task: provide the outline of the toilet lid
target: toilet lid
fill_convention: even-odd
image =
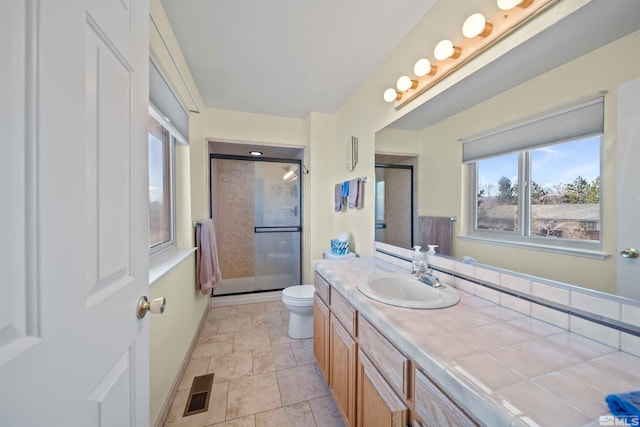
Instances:
[[[283,295],[293,299],[312,299],[314,295],[315,289],[314,285],[300,285],[298,286],[293,286],[283,289]]]

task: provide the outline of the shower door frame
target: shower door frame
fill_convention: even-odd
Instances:
[[[299,243],[299,279],[297,285],[302,285],[304,274],[303,267],[304,263],[303,250],[303,217],[304,219],[302,192],[303,183],[302,160],[298,159],[267,157],[259,157],[223,154],[209,153],[209,218],[213,218],[213,190],[211,187],[211,176],[212,172],[211,163],[212,159],[223,160],[235,160],[257,162],[288,163],[297,165],[298,169],[298,195],[299,217],[299,226],[293,226],[256,227],[254,222],[254,234],[261,233],[255,230],[261,228],[287,229],[296,228],[298,230],[289,230],[281,232],[297,232],[300,234]],[[219,296],[233,296],[280,291],[285,288],[273,289],[255,290],[248,292],[226,293]]]
[[[397,169],[408,170],[410,174],[410,209],[411,213],[410,218],[410,248],[412,248],[415,242],[415,221],[416,221],[414,185],[414,165],[406,165],[383,163],[375,163],[374,168],[389,169]],[[377,212],[374,213],[374,232],[379,228],[386,228],[386,223],[377,223]],[[377,197],[377,186],[376,188],[376,199]],[[377,200],[376,205],[375,209],[377,209]],[[375,172],[374,174],[374,182],[375,180]]]

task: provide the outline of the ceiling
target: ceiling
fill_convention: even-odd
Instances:
[[[452,13],[468,6],[467,0],[161,0],[203,99],[208,107],[305,119],[310,112],[335,113],[377,67],[381,65],[411,29],[437,3],[451,4]],[[512,51],[468,77],[394,123],[393,127],[414,130],[423,128],[619,38],[640,28],[640,0],[593,0],[576,12]],[[477,0],[479,10],[486,10],[495,0]]]
[[[357,88],[390,54],[436,0],[161,0],[163,6],[203,99],[207,107],[306,119],[310,112],[335,113]]]

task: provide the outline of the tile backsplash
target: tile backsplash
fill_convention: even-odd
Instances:
[[[523,274],[480,265],[466,263],[461,260],[441,255],[427,255],[428,266],[434,269],[441,282],[505,307],[634,355],[640,357],[640,303],[615,296]],[[375,242],[375,256],[387,262],[410,270],[411,264],[412,250]]]

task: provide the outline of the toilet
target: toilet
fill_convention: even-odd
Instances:
[[[314,285],[297,285],[283,289],[282,294],[282,301],[290,313],[289,320],[288,335],[292,338],[298,339],[305,338],[311,338],[313,335],[313,313],[314,295],[315,289]]]

